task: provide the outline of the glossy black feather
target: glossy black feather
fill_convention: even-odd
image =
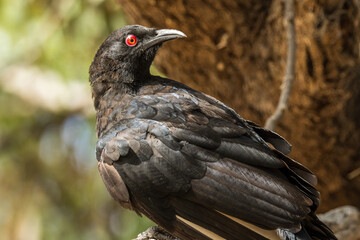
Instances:
[[[226,214],[267,230],[282,229],[283,236],[293,236],[297,239],[305,239],[312,236],[326,236],[330,239],[335,239],[330,230],[316,218],[315,212],[319,202],[319,193],[315,188],[316,178],[308,169],[286,156],[291,151],[291,145],[276,133],[266,130],[251,122],[243,120],[236,112],[214,98],[171,80],[150,75],[149,67],[162,41],[150,45],[153,40],[161,37],[168,41],[169,36],[159,36],[163,31],[136,26],[128,26],[111,34],[100,48],[90,69],[90,80],[93,89],[94,101],[97,112],[97,134],[99,138],[96,150],[96,155],[100,165],[99,169],[105,184],[114,198],[125,206],[145,215],[176,236],[185,239],[210,239],[187,221],[197,224],[226,239],[266,239],[260,235],[226,216]],[[140,38],[137,46],[131,47],[125,46],[124,39],[130,33]],[[174,34],[174,38],[182,34],[172,30],[166,32]]]
[[[196,203],[187,199],[177,198],[171,198],[171,202],[174,206],[178,215],[180,215],[189,220],[210,230],[219,235],[227,239],[238,239],[259,240],[263,240],[267,239],[260,235],[233,221],[226,217],[222,214],[212,209],[203,206],[202,204]]]

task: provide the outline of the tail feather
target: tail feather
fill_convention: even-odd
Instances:
[[[314,213],[310,213],[304,220],[301,224],[302,228],[299,232],[295,233],[286,230],[280,229],[278,231],[279,236],[284,240],[337,240],[336,236],[334,234],[324,223],[320,221]]]
[[[318,217],[314,214],[316,213],[310,213],[304,221],[303,223],[306,230],[313,239],[321,239],[335,240],[337,239],[331,229],[318,219]]]

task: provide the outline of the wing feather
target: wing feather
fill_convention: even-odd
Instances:
[[[197,239],[210,239],[185,221],[190,221],[227,239],[237,239],[235,235],[245,239],[265,239],[252,231],[230,219],[226,215],[236,218],[268,230],[279,228],[300,229],[300,223],[309,213],[317,208],[320,195],[315,188],[316,178],[308,169],[284,155],[290,152],[291,146],[287,141],[277,134],[244,120],[232,110],[221,103],[207,96],[189,89],[180,89],[170,86],[165,86],[151,95],[147,94],[132,99],[124,113],[135,118],[129,118],[118,124],[101,136],[97,148],[98,161],[109,163],[119,174],[122,184],[112,184],[110,175],[101,164],[101,173],[112,195],[121,194],[116,198],[128,199],[147,216],[168,229],[172,229],[178,236],[188,236],[183,230],[191,231]],[[265,142],[272,144],[275,149],[270,148]],[[128,191],[129,199],[123,189]]]

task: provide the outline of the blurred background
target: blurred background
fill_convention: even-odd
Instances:
[[[108,194],[97,171],[97,165],[94,152],[96,140],[95,131],[95,118],[88,79],[88,69],[98,47],[110,32],[126,24],[119,5],[112,1],[94,0],[64,0],[58,1],[36,0],[0,0],[0,228],[0,239],[7,240],[70,239],[131,239],[152,224],[148,219],[139,217],[133,212],[123,210]]]

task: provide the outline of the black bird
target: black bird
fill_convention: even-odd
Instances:
[[[98,142],[96,148],[96,155],[100,174],[110,194],[124,207],[145,215],[173,235],[181,239],[279,239],[278,235],[283,239],[336,239],[331,230],[316,217],[315,212],[319,204],[319,192],[315,189],[316,177],[305,167],[286,156],[290,151],[291,145],[278,134],[243,119],[233,110],[214,98],[175,81],[150,74],[149,68],[161,44],[166,41],[187,36],[178,30],[148,28],[137,25],[130,25],[117,30],[110,34],[100,47],[90,67],[90,80],[96,110]]]

